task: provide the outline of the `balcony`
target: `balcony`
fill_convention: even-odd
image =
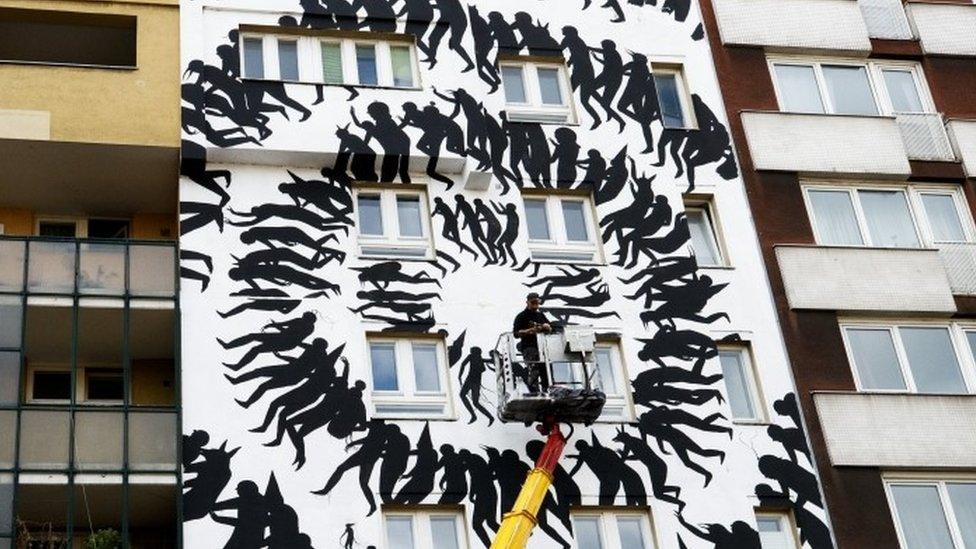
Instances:
[[[976,296],[976,243],[946,243],[938,245],[940,257],[945,268],[953,295],[966,296]]]
[[[915,35],[907,17],[902,0],[858,0],[857,3],[866,24],[870,38],[889,40],[915,40]]]
[[[857,3],[849,0],[715,0],[715,9],[722,41],[725,45],[761,46],[783,50],[804,51],[840,51],[867,55],[871,50],[869,32]]]
[[[922,48],[925,53],[931,55],[962,56],[976,56],[976,5],[970,5],[943,3],[927,3],[913,2],[908,5],[908,13],[918,33]]]
[[[806,114],[764,111],[744,111],[741,115],[750,153],[756,169],[799,172],[828,175],[845,174],[868,176],[908,176],[911,172],[909,154],[902,137],[902,130],[894,117]]]
[[[897,113],[895,117],[907,153],[910,160],[952,162],[956,160],[956,156],[949,138],[942,114],[938,113]]]
[[[976,120],[951,119],[947,125],[955,149],[958,156],[963,163],[967,176],[976,178]]]
[[[976,397],[969,395],[872,394],[860,393],[826,393],[814,393],[815,405],[826,441],[829,456],[833,466],[901,467],[920,468],[976,468],[976,430],[971,428],[976,420]]]
[[[796,309],[871,312],[951,313],[956,310],[953,294],[953,287],[938,250],[781,245],[775,250],[790,307]]]

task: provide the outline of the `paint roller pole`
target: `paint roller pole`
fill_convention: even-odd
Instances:
[[[533,469],[528,476],[511,511],[503,515],[503,520],[490,549],[524,549],[533,529],[537,523],[537,514],[552,482],[554,470],[561,456],[567,440],[560,430],[555,418],[549,418],[538,428],[541,433],[549,437]]]

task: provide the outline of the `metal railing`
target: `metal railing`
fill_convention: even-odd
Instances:
[[[911,40],[917,38],[909,22],[903,5],[902,0],[858,0],[859,7],[871,38],[899,40]]]
[[[976,243],[940,243],[936,245],[939,250],[939,254],[945,267],[953,295],[970,296],[976,296]]]
[[[905,145],[909,158],[913,160],[940,161],[952,161],[956,160],[955,154],[947,132],[943,118],[941,113],[896,113],[895,117]]]

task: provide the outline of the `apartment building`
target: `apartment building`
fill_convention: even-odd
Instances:
[[[971,437],[976,385],[976,284],[976,234],[973,219],[976,150],[976,6],[967,1],[702,0],[702,10],[780,320],[838,546],[844,548],[959,549],[973,545],[976,466]]]
[[[592,549],[834,547],[781,335],[701,18],[692,2],[612,2],[412,0],[408,1],[186,0],[181,7],[183,150],[181,183],[181,363],[183,395],[183,542],[186,547],[356,547],[457,549],[487,547],[543,444],[534,428],[497,419],[499,384],[494,360],[529,292],[541,293],[544,314],[557,323],[594,326],[599,385],[608,396],[603,415],[593,426],[576,425],[529,546]],[[563,365],[551,381],[570,386],[580,382],[577,366]]]
[[[108,547],[167,548],[179,545],[179,414],[177,258],[176,254],[180,127],[179,100],[179,6],[176,0],[105,1],[0,0],[0,213],[0,548]]]

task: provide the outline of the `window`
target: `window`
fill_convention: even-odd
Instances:
[[[427,511],[392,511],[384,512],[385,531],[387,542],[385,546],[391,549],[464,549],[468,547],[462,513],[439,509]]]
[[[41,236],[68,238],[124,239],[129,238],[130,221],[126,219],[96,218],[73,217],[67,216],[40,217],[36,224],[36,235]]]
[[[687,88],[683,72],[680,66],[664,66],[652,65],[653,78],[659,105],[662,123],[665,128],[692,128],[696,126]]]
[[[574,121],[570,100],[572,95],[564,65],[560,63],[552,63],[510,60],[501,62],[501,73],[506,102],[506,111],[509,121],[566,123]]]
[[[137,20],[136,16],[56,11],[3,8],[0,13],[0,61],[8,62],[126,68],[136,68],[136,34]]]
[[[715,228],[711,206],[705,203],[690,205],[686,205],[685,209],[691,238],[690,244],[692,253],[695,257],[699,266],[705,267],[714,266],[724,266],[725,262]]]
[[[346,33],[341,37],[250,35],[244,36],[242,52],[245,78],[281,80],[297,82],[405,88],[418,88],[419,72],[414,45],[410,42],[378,41],[371,38],[369,33]]]
[[[891,480],[886,485],[902,549],[963,549],[976,546],[976,482],[969,480]]]
[[[361,253],[365,256],[388,257],[407,257],[422,258],[431,256],[429,217],[427,211],[426,194],[421,191],[382,189],[361,189],[356,194],[359,241]]]
[[[38,236],[69,238],[74,238],[78,236],[78,224],[76,221],[66,220],[62,221],[58,220],[39,220],[37,231]]]
[[[737,348],[720,348],[719,353],[720,363],[726,387],[728,400],[732,413],[732,419],[740,421],[763,421],[765,417],[749,349],[742,347]]]
[[[913,63],[869,62],[839,60],[823,61],[802,60],[775,60],[771,62],[772,72],[781,110],[785,112],[841,114],[870,116],[903,113],[934,113],[935,109],[923,82],[920,66]]]
[[[758,512],[756,517],[761,549],[799,549],[796,533],[790,515],[782,512]]]
[[[59,402],[70,401],[71,397],[71,371],[61,370],[33,369],[30,378],[31,388],[29,392],[31,402],[40,402],[57,401]]]
[[[530,247],[533,259],[540,260],[573,261],[598,261],[597,229],[595,225],[592,204],[589,197],[561,195],[525,195],[524,202]]]
[[[445,416],[450,412],[448,398],[448,379],[446,373],[443,342],[435,339],[377,338],[369,337],[368,342],[372,383],[373,399],[377,414],[416,417]]]
[[[934,324],[896,325],[858,323],[843,325],[843,330],[858,386],[862,390],[949,394],[964,394],[970,392],[961,365],[970,363],[957,351],[969,335],[958,333],[958,327]]]
[[[805,190],[818,243],[827,245],[917,248],[923,245],[936,246],[941,243],[972,241],[973,228],[966,205],[958,191],[951,187],[917,186],[894,188],[809,186]]]
[[[630,512],[620,512],[596,510],[581,510],[572,514],[573,532],[577,549],[654,549],[656,544],[648,515],[644,513]]]
[[[123,374],[122,370],[116,369],[99,369],[85,368],[85,381],[86,401],[97,402],[103,402],[122,403],[124,396],[124,387]]]

